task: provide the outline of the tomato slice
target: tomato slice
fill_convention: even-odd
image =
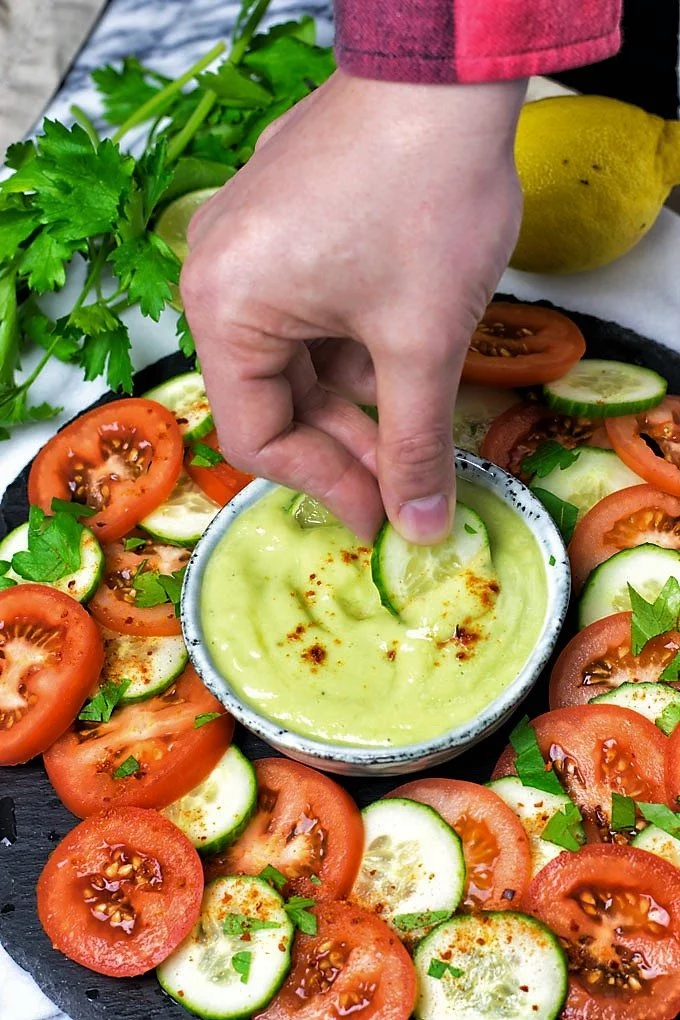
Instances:
[[[589,841],[626,842],[628,835],[610,831],[612,792],[646,802],[665,802],[666,792],[664,773],[668,740],[654,724],[636,712],[619,706],[603,704],[594,704],[557,709],[538,717],[531,722],[543,757],[562,782],[569,796],[580,807]],[[515,752],[509,745],[501,756],[493,772],[493,779],[514,773]]]
[[[122,978],[145,973],[168,957],[187,935],[200,915],[203,886],[202,866],[197,852],[179,829],[155,811],[127,807],[114,809],[90,818],[76,826],[55,849],[44,868],[36,887],[39,919],[54,947],[72,960],[98,973]]]
[[[22,763],[43,752],[70,726],[96,682],[104,660],[103,641],[98,627],[82,606],[67,595],[48,586],[27,583],[0,591],[0,765],[12,765]]]
[[[185,466],[195,483],[202,489],[204,493],[220,505],[224,506],[240,491],[253,480],[254,476],[241,471],[224,461],[210,467],[198,466],[191,463],[194,453],[190,448],[187,452]],[[200,442],[219,452],[216,432],[214,430],[203,438]]]
[[[672,806],[674,811],[680,810],[680,727],[676,727],[672,734],[668,739],[668,744],[666,766],[666,774],[667,796],[668,803]]]
[[[573,584],[576,591],[580,590],[592,570],[599,564],[621,550],[648,543],[680,550],[680,499],[649,485],[636,485],[611,494],[596,504],[576,526],[569,547]]]
[[[583,357],[587,348],[583,335],[574,322],[560,313],[539,305],[502,302],[491,302],[473,335],[463,368],[462,378],[465,382],[507,388],[536,385],[558,379]]]
[[[168,575],[186,566],[190,557],[190,550],[146,540],[145,544],[133,550],[126,551],[122,542],[114,543],[104,547],[105,561],[105,572],[102,582],[87,606],[102,626],[121,633],[145,636],[162,636],[177,635],[181,633],[181,626],[173,604],[167,603],[149,607],[141,607],[137,604],[138,594],[133,584],[136,573],[149,571]]]
[[[599,620],[579,632],[564,648],[553,667],[550,683],[550,705],[552,709],[584,704],[624,683],[643,682],[658,683],[661,674],[680,650],[680,631],[670,631],[649,641],[638,656],[633,655],[631,649],[631,612],[622,612]],[[668,685],[680,690],[680,683],[673,682]]]
[[[154,400],[131,398],[111,402],[78,417],[51,439],[35,458],[29,474],[28,489],[29,502],[50,513],[53,496],[83,504],[99,511],[84,521],[101,542],[111,542],[123,536],[169,496],[178,478],[182,464],[183,444],[181,433],[173,414]]]
[[[258,1020],[332,1020],[355,1015],[363,1020],[408,1020],[415,1005],[416,993],[416,978],[414,966],[406,950],[397,937],[380,918],[358,907],[344,903],[321,903],[315,910],[318,928],[315,936],[298,933],[294,944],[292,969],[282,988],[264,1012],[258,1015]]]
[[[652,409],[638,414],[605,420],[606,428],[613,447],[623,462],[650,484],[672,495],[680,496],[680,396],[666,396],[662,403]]]
[[[522,473],[521,464],[525,457],[534,452],[539,445],[547,440],[555,440],[570,450],[576,446],[587,444],[595,431],[596,424],[588,419],[561,415],[538,403],[522,403],[512,407],[494,419],[481,445],[480,455],[526,481],[530,477]]]
[[[631,846],[585,846],[578,852],[561,854],[540,871],[531,884],[525,903],[526,909],[550,927],[560,937],[569,959],[569,994],[561,1016],[566,1020],[674,1020],[680,1009],[680,871],[663,859]]]
[[[51,783],[65,806],[75,815],[83,817],[112,806],[164,807],[189,792],[205,778],[227,749],[232,739],[234,724],[232,718],[204,686],[190,665],[175,683],[163,693],[146,701],[117,709],[107,724],[78,721],[44,754],[44,762]],[[128,776],[117,777],[113,774],[131,759],[139,766]],[[221,717],[196,728],[194,724],[197,716],[220,712]]]
[[[357,873],[363,849],[363,824],[359,810],[349,794],[330,778],[308,767],[284,758],[267,758],[254,761],[258,784],[258,810],[242,835],[229,848],[206,862],[207,881],[221,875],[246,874],[257,875],[269,864],[285,875],[293,893],[323,901],[343,898],[349,893]],[[312,875],[319,880],[318,884],[312,881]]]
[[[474,783],[458,780],[429,778],[417,780],[403,785],[389,793],[386,797],[402,797],[423,803],[435,809],[461,838],[466,867],[466,887],[462,906],[469,910],[516,909],[531,878],[531,853],[528,838],[516,815],[492,790]]]

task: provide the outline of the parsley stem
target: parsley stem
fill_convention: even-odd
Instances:
[[[16,272],[10,271],[0,275],[0,387],[14,387],[14,373],[18,363],[20,338],[18,326],[18,312],[16,290]]]
[[[59,334],[57,334],[34,369],[27,378],[8,395],[0,398],[0,408],[4,405],[10,402],[23,392],[26,392],[36,380],[52,356],[53,352],[61,338]]]
[[[243,57],[260,22],[270,4],[270,0],[260,0],[245,24],[241,33],[233,43],[229,58],[230,63],[237,65]]]
[[[92,121],[82,108],[75,104],[70,107],[70,112],[76,121],[86,132],[95,149],[101,143],[98,133]]]
[[[195,110],[182,129],[172,140],[167,147],[166,165],[173,163],[184,150],[210,112],[218,97],[214,91],[207,89]]]
[[[91,266],[82,289],[74,304],[73,311],[80,309],[96,281],[98,281],[102,270],[111,249],[110,240],[103,240],[96,255],[92,261]]]
[[[188,83],[215,60],[227,47],[222,40],[184,74],[172,82],[140,106],[119,128],[113,136],[113,142],[119,142],[128,131],[159,113],[164,109],[168,101],[174,97]]]

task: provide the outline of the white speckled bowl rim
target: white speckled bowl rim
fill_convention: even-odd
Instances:
[[[513,682],[472,719],[429,740],[392,747],[359,747],[316,740],[287,729],[257,711],[237,694],[215,664],[204,640],[200,609],[200,595],[204,571],[213,552],[237,517],[277,486],[262,479],[253,481],[217,514],[194,549],[187,568],[181,599],[182,629],[192,663],[206,686],[244,726],[284,753],[316,760],[328,768],[360,774],[399,768],[409,771],[422,761],[424,765],[449,758],[467,749],[500,726],[531,690],[552,653],[567,612],[571,589],[570,567],[565,545],[553,520],[538,499],[524,484],[497,466],[471,453],[459,450],[456,454],[456,474],[494,493],[515,510],[530,527],[544,559],[548,594],[544,623],[532,653]]]

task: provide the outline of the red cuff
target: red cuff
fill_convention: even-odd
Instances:
[[[621,45],[620,24],[621,0],[336,0],[336,55],[339,65],[350,74],[384,80],[430,83],[475,83],[529,77],[593,63],[615,54]]]

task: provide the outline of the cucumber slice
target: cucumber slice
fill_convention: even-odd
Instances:
[[[487,784],[511,809],[518,817],[529,839],[532,858],[532,877],[536,875],[543,867],[565,850],[560,847],[543,839],[541,834],[552,817],[571,803],[567,795],[552,794],[523,785],[518,777],[508,776],[491,782]]]
[[[221,508],[200,489],[186,472],[182,471],[174,489],[167,500],[141,521],[139,526],[154,538],[162,542],[189,548],[196,544],[212,520]]]
[[[680,692],[664,683],[627,682],[614,689],[591,699],[589,703],[608,703],[622,706],[637,712],[654,723],[668,707],[675,706],[680,706]]]
[[[577,521],[581,519],[596,503],[612,493],[632,486],[643,484],[644,480],[628,468],[613,450],[602,449],[595,447],[578,447],[578,458],[566,468],[555,467],[547,476],[533,478],[529,488],[546,490],[560,499],[577,507],[578,512]]]
[[[94,534],[85,528],[80,543],[81,565],[77,571],[52,582],[42,582],[73,597],[78,602],[87,602],[94,594],[101,582],[105,565],[103,552]],[[29,527],[27,522],[12,530],[0,543],[0,560],[11,561],[14,554],[28,549],[28,535]],[[26,579],[19,576],[10,568],[5,575],[18,583],[26,583]]]
[[[322,526],[337,526],[341,523],[332,515],[321,502],[303,493],[297,493],[285,511],[294,517],[300,527],[304,530]]]
[[[664,859],[676,867],[680,869],[680,840],[655,825],[650,824],[632,839],[631,845],[660,857]]]
[[[257,784],[254,769],[250,762],[233,744],[202,783],[189,793],[166,808],[162,812],[185,834],[196,848],[203,854],[217,853],[236,839],[244,829],[255,810],[257,802]]]
[[[459,388],[454,409],[453,432],[456,447],[479,454],[480,448],[492,421],[501,414],[520,401],[519,395],[513,391],[462,383]]]
[[[543,393],[547,405],[562,414],[583,416],[591,419],[620,416],[641,412],[661,403],[667,391],[667,381],[656,372],[636,365],[600,359],[587,359],[579,362],[559,379],[543,385]]]
[[[202,376],[197,372],[188,372],[175,377],[145,393],[144,396],[161,404],[174,414],[186,444],[199,440],[208,434],[215,427]]]
[[[584,587],[579,604],[579,627],[583,628],[599,619],[618,612],[631,610],[628,583],[648,601],[654,601],[669,578],[673,575],[680,583],[680,551],[661,547],[647,543],[631,549],[625,549],[606,560],[592,571]]]
[[[457,834],[432,808],[407,799],[395,798],[376,801],[363,810],[364,832],[364,850],[358,874],[350,897],[354,902],[379,915],[396,930],[404,941],[411,942],[423,936],[433,926],[412,924],[404,916],[439,911],[453,913],[463,894],[465,879],[465,866],[461,841]]]
[[[127,704],[141,701],[164,692],[184,670],[188,661],[188,653],[182,636],[147,637],[121,634],[101,627],[104,640],[104,662],[99,680],[100,686],[109,683],[119,684],[123,679],[131,682],[119,704]]]
[[[438,926],[417,948],[414,959],[418,980],[419,993],[414,1015],[419,1020],[498,1020],[503,1016],[516,1020],[554,1020],[559,1014],[566,998],[568,985],[567,957],[557,937],[535,918],[511,910],[458,916]]]
[[[388,521],[384,524],[376,539],[371,560],[372,579],[380,594],[382,604],[395,615],[399,615],[412,600],[431,590],[455,572],[475,561],[480,567],[490,565],[490,549],[488,533],[482,518],[474,511],[459,501],[456,505],[454,528],[448,539],[435,546],[415,545],[404,540]]]
[[[192,1013],[210,1020],[238,1020],[251,1017],[270,1002],[284,981],[290,966],[290,950],[293,938],[293,927],[285,911],[282,897],[261,879],[246,876],[216,878],[205,889],[200,918],[190,934],[179,947],[156,971],[162,988],[174,999]],[[224,933],[226,917],[235,914],[274,926],[252,929],[243,936]],[[235,967],[246,962],[241,954],[248,954],[249,970],[246,981]]]

